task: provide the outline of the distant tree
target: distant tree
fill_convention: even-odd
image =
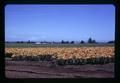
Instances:
[[[57,42],[53,41],[50,43],[54,44]]]
[[[56,42],[52,41],[53,44]]]
[[[67,44],[69,44],[69,41],[64,42]]]
[[[106,43],[114,43],[114,41],[109,41]]]
[[[29,39],[27,43],[30,43],[30,41]]]
[[[82,44],[85,43],[82,39],[80,43]]]
[[[88,41],[88,43],[97,43],[96,40],[92,40],[92,38],[89,38]]]
[[[92,38],[89,38],[88,41],[88,43],[92,43]]]
[[[22,40],[20,43],[24,43]]]
[[[21,43],[18,41],[16,41],[16,43]]]
[[[11,43],[8,41],[4,42],[7,43]]]
[[[39,42],[42,44],[43,42],[44,41]]]
[[[65,43],[63,39],[61,42],[63,45]]]
[[[96,40],[92,40],[92,43],[96,43]]]
[[[71,44],[74,44],[74,41],[71,41]]]

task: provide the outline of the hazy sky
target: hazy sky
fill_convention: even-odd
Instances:
[[[8,41],[25,41],[29,40],[38,41],[44,40],[49,41],[57,41],[66,40],[70,41],[72,40],[77,41],[84,40],[84,41],[88,40],[89,37],[91,37],[97,41],[105,41],[114,40],[115,32],[115,7],[112,5],[73,5],[75,4],[67,5],[45,5],[41,4],[43,5],[7,5],[5,8],[5,40]]]

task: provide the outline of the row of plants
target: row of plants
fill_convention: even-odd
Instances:
[[[109,58],[111,57],[101,57],[97,58],[93,58],[83,59],[82,58],[80,59],[75,58],[77,59],[66,59],[68,60],[60,59],[56,60],[56,63],[59,65],[79,65],[92,64],[100,64],[113,63],[114,62],[114,58],[113,57]]]
[[[13,54],[14,53],[5,53],[5,57],[7,58],[11,58]]]
[[[5,53],[5,57],[8,58],[12,58],[12,60],[19,61],[51,61],[58,58],[56,57],[58,56],[47,54],[48,55],[43,55],[31,56],[33,55],[29,56],[25,56],[21,55],[12,57],[13,53]]]
[[[11,57],[13,61],[52,61],[53,63],[52,64],[62,65],[60,66],[65,65],[77,65],[92,64],[103,64],[110,63],[114,62],[114,57],[104,57],[90,58],[86,59],[80,58],[76,58],[75,56],[71,59],[58,59],[58,57],[53,55],[44,55],[30,56],[23,56],[21,55],[12,57],[12,53],[7,53],[5,54],[7,58],[8,56],[10,58]]]
[[[42,56],[44,55],[31,56],[25,56],[19,55],[21,56],[15,56],[11,59],[17,61],[53,61],[51,60],[56,59],[51,55],[46,55]]]

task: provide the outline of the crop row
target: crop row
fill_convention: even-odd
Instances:
[[[70,59],[74,57],[74,56],[78,58],[82,58],[84,59],[89,58],[104,57],[113,57],[114,55],[114,47],[81,47],[79,48],[5,48],[5,53],[11,53],[13,54],[12,57],[18,56],[22,55],[20,56],[36,56],[41,55],[39,56],[49,55],[53,55],[58,57],[58,59]]]
[[[102,64],[114,62],[114,47],[82,47],[80,48],[7,48],[5,49],[5,53],[6,57],[12,57],[12,60],[19,61],[50,61],[53,63],[51,64],[64,65],[74,65],[91,64]]]
[[[46,55],[42,56],[44,55],[32,56],[25,56],[19,55],[21,56],[15,56],[11,59],[17,61],[50,61],[53,63],[51,64],[60,65],[76,65],[91,64],[100,64],[113,63],[114,61],[114,57],[103,57],[89,58],[84,59],[82,58],[78,58],[74,56],[73,58],[69,59],[58,59],[57,55],[56,57],[53,55]],[[7,57],[9,57],[13,54],[11,53],[5,53],[10,56]]]

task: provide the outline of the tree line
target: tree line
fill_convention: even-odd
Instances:
[[[54,42],[43,41],[39,42],[42,44],[46,43],[47,44],[52,44],[50,43],[55,44],[75,44],[75,41],[66,41],[62,40],[61,42],[57,42],[53,41]],[[87,42],[86,42],[82,40],[79,42],[80,44],[89,43],[99,43],[97,41],[91,38],[89,38]],[[11,42],[7,41],[6,43],[35,43],[37,42],[33,41],[27,40],[29,41],[19,41]],[[106,43],[114,43],[114,41],[109,41]]]

